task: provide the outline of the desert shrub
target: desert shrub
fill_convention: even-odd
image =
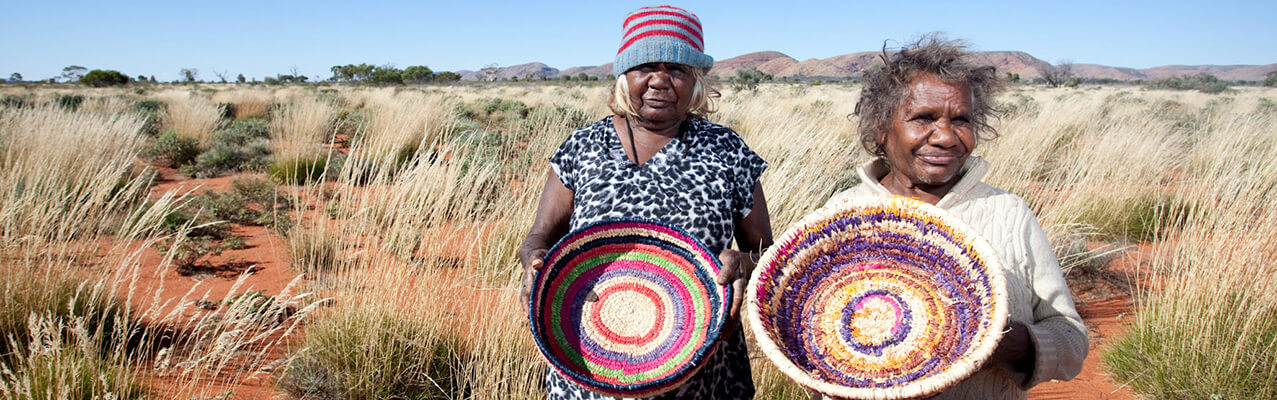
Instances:
[[[163,134],[157,137],[151,148],[146,151],[147,154],[155,158],[158,162],[174,167],[179,167],[193,162],[200,153],[198,141],[194,139],[181,135],[175,129],[170,129]]]
[[[59,94],[55,99],[56,104],[66,110],[71,111],[77,111],[85,98],[83,95]]]
[[[141,131],[145,135],[154,137],[160,134],[163,126],[163,118],[166,108],[165,103],[157,100],[144,99],[136,102],[130,107],[130,111],[146,119]]]
[[[280,182],[286,184],[301,184],[312,181],[318,180],[325,175],[327,168],[328,157],[324,155],[314,157],[306,158],[301,157],[289,159],[281,159],[277,157],[274,161],[268,168],[268,174]]]
[[[461,368],[463,350],[457,337],[440,331],[446,328],[411,319],[398,312],[364,308],[340,310],[317,321],[309,326],[301,346],[290,355],[288,364],[279,372],[277,382],[284,391],[299,398],[320,399],[433,399],[460,398],[459,378],[455,372]]]
[[[728,84],[734,89],[740,91],[747,90],[752,91],[756,91],[757,87],[760,83],[772,80],[772,76],[768,74],[751,67],[752,68],[744,68],[736,70],[735,75],[728,79]]]
[[[1195,90],[1200,92],[1213,94],[1220,93],[1229,89],[1228,83],[1213,75],[1203,73],[1181,77],[1173,77],[1153,80],[1145,84],[1149,87],[1157,89],[1182,90]]]
[[[517,100],[511,100],[500,98],[487,97],[476,100],[472,105],[458,104],[454,107],[454,113],[461,118],[472,119],[488,126],[500,126],[511,120],[521,119],[528,115],[529,109],[525,103]]]
[[[1266,76],[1265,80],[1263,82],[1263,86],[1268,87],[1277,87],[1277,71],[1272,71],[1274,72],[1269,72]]]
[[[199,154],[191,164],[183,165],[181,169],[184,173],[201,179],[219,176],[237,170],[248,158],[244,151],[237,146],[221,144],[215,144],[212,148]]]
[[[183,167],[183,172],[199,178],[213,177],[240,171],[264,171],[270,163],[269,122],[262,120],[255,119],[234,121],[227,127],[214,132],[210,140],[211,147],[197,156],[192,164]]]
[[[80,78],[80,83],[86,84],[93,87],[103,87],[121,85],[129,83],[129,77],[115,70],[101,70],[93,69]]]

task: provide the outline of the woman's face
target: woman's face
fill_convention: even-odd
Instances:
[[[894,110],[890,131],[877,137],[877,142],[883,145],[892,172],[910,180],[914,186],[936,186],[948,184],[958,175],[961,167],[976,145],[973,121],[973,98],[968,84],[943,82],[934,74],[924,74],[914,78],[909,85],[909,96]]]
[[[641,118],[653,122],[682,121],[689,112],[695,81],[691,67],[675,63],[658,62],[642,64],[626,72],[631,103]]]

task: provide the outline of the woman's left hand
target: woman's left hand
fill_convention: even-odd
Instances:
[[[723,286],[731,285],[733,290],[732,302],[729,313],[729,320],[738,320],[740,308],[747,284],[756,262],[756,258],[750,254],[730,249],[720,252],[719,257],[722,268],[716,278],[716,283]],[[729,337],[734,333],[734,329],[741,325],[729,322],[726,327],[721,337]]]
[[[1020,322],[1012,321],[1008,324],[1009,330],[1005,333],[991,357],[989,363],[1005,363],[1018,372],[1031,373],[1033,369],[1036,355],[1029,332],[1029,328]]]

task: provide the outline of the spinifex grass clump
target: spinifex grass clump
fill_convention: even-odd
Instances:
[[[343,310],[324,317],[309,326],[300,350],[293,353],[286,368],[279,375],[279,385],[287,392],[300,398],[329,399],[378,399],[393,398],[416,399],[436,399],[457,398],[462,394],[456,374],[461,367],[461,355],[465,353],[460,340],[452,334],[439,331],[447,326],[424,323],[419,319],[406,316],[401,312],[364,308]]]
[[[38,108],[0,109],[0,210],[0,234],[55,239],[66,239],[110,227],[110,216],[136,204],[140,192],[150,181],[133,179],[136,159],[142,139],[137,133],[142,123],[132,116],[107,116],[70,112],[47,106]],[[120,182],[128,182],[123,189]]]
[[[1254,145],[1275,140],[1271,130],[1272,116],[1256,116],[1230,111],[1214,116],[1208,132],[1202,132],[1189,161],[1198,168],[1184,172],[1186,183],[1170,193],[1180,202],[1200,205],[1172,218],[1172,222],[1160,227],[1161,249],[1153,258],[1154,275],[1139,296],[1141,307],[1125,335],[1103,356],[1108,370],[1121,382],[1150,397],[1167,399],[1226,398],[1277,398],[1277,295],[1272,290],[1277,284],[1277,265],[1272,260],[1277,251],[1277,201],[1272,196],[1277,184],[1277,148]]]
[[[166,103],[167,113],[166,130],[173,129],[181,136],[195,141],[202,147],[207,147],[212,134],[220,124],[224,110],[203,96],[193,94],[183,91],[168,91],[160,94],[156,97]]]

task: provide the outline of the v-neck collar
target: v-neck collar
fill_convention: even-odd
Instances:
[[[625,148],[615,124],[614,116],[608,116],[609,120],[606,125],[610,132],[608,140],[609,152],[623,165],[630,168],[642,168],[655,162],[659,164],[667,161],[670,152],[678,152],[685,147],[685,141],[689,131],[694,130],[693,123],[693,118],[689,118],[681,124],[679,134],[669,141],[650,158],[641,164],[637,163],[629,158],[629,154]]]

